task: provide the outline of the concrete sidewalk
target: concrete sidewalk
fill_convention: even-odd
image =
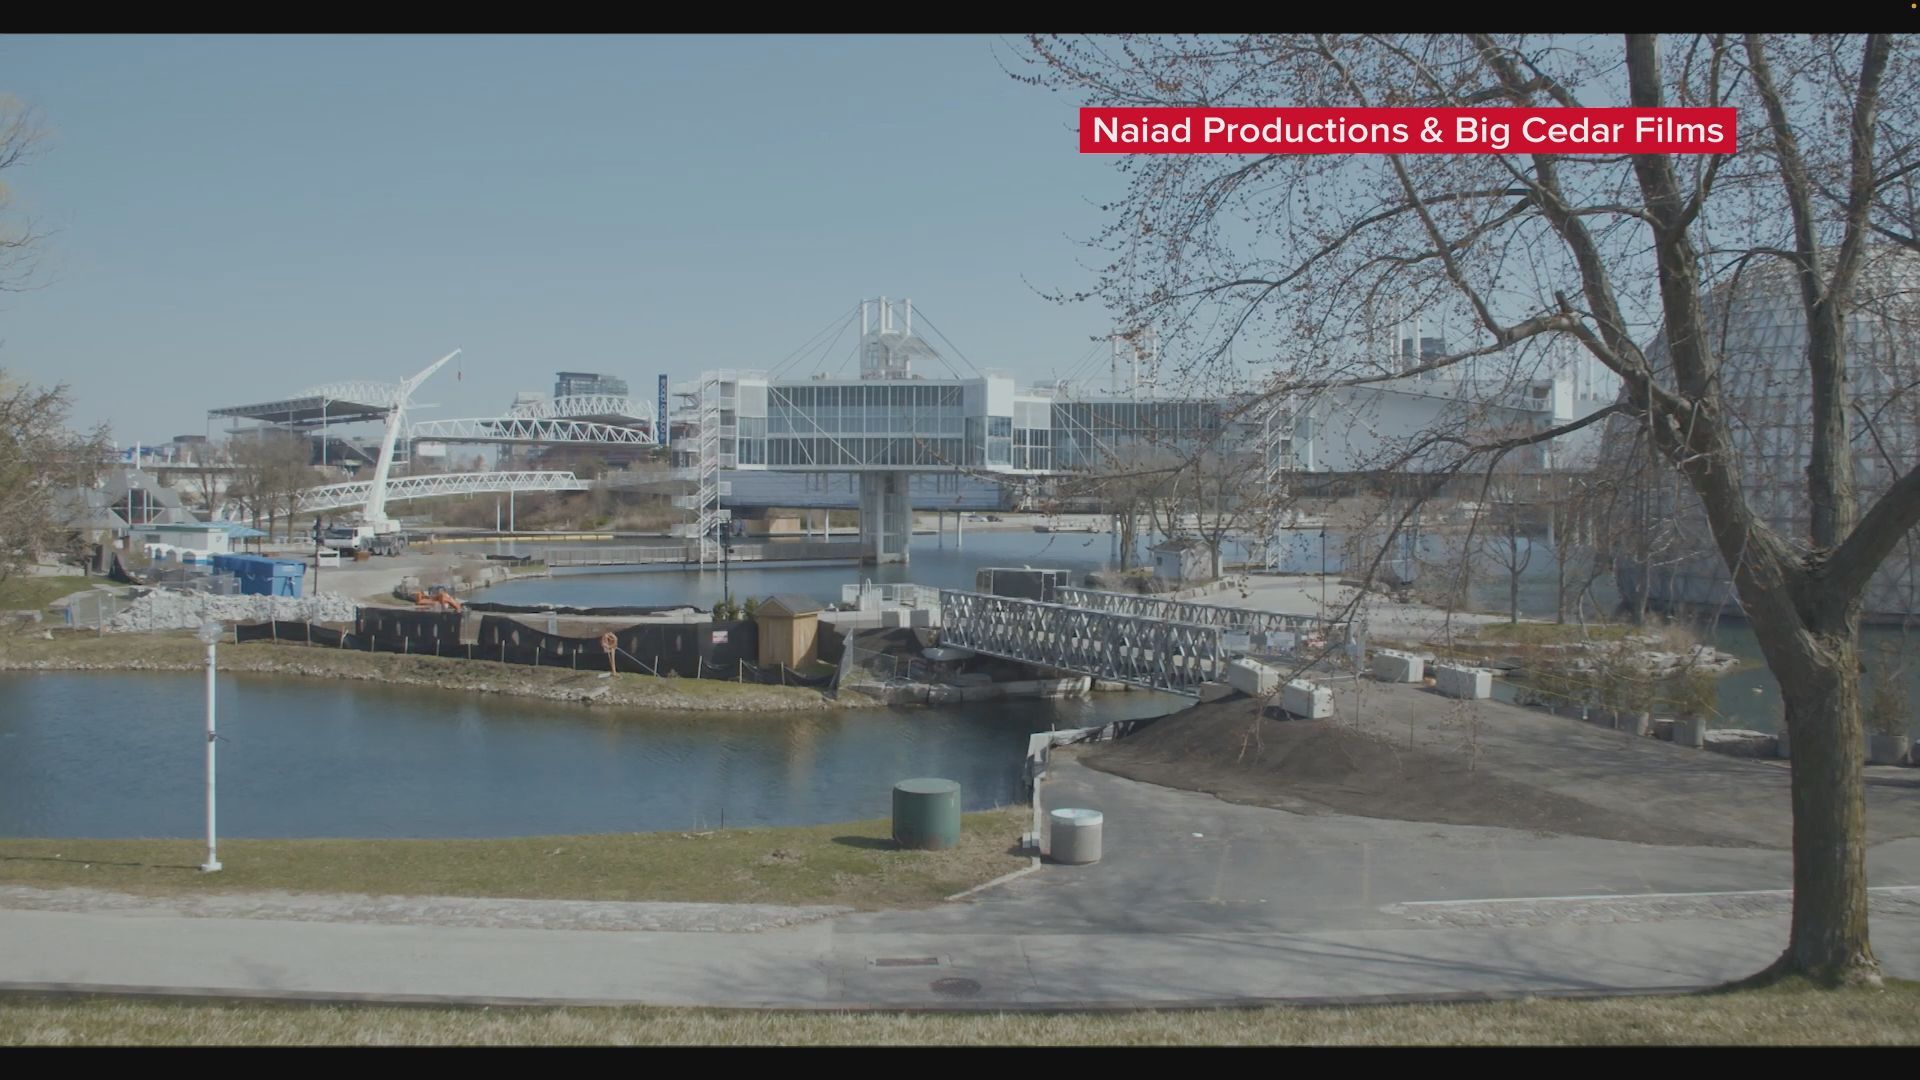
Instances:
[[[1047,806],[1092,806],[1106,813],[1107,857],[1088,867],[1049,866],[964,901],[924,909],[841,915],[798,924],[779,910],[728,921],[666,905],[559,905],[573,922],[541,915],[537,900],[467,905],[432,898],[331,912],[299,898],[51,902],[0,894],[0,987],[373,1000],[819,1008],[1034,1008],[1204,1005],[1237,1002],[1642,991],[1709,986],[1757,972],[1786,944],[1787,853],[1763,847],[1692,848],[1268,809],[1142,784],[1082,767],[1063,756],[1043,790]],[[1920,979],[1920,838],[1900,838],[1870,848],[1874,947],[1891,975]]]
[[[0,910],[0,940],[6,941],[0,984],[13,989],[124,991],[359,1000],[821,1008],[873,1007],[964,1008],[1147,1006],[1411,996],[1656,990],[1711,985],[1754,972],[1776,956],[1785,936],[1784,918],[1486,929],[1408,929],[1289,934],[933,934],[844,932],[829,924],[755,934],[643,933],[488,929],[157,917]],[[1875,944],[1893,975],[1920,976],[1920,917],[1877,918]]]

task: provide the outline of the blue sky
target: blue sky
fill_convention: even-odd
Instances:
[[[419,397],[442,406],[421,418],[497,414],[519,389],[548,391],[558,368],[619,373],[648,395],[659,372],[685,378],[706,367],[770,368],[865,295],[908,296],[975,363],[1038,379],[1083,357],[1108,320],[1095,306],[1057,307],[1032,288],[1089,284],[1082,239],[1101,224],[1093,203],[1119,190],[1108,160],[1077,155],[1072,100],[1011,81],[994,57],[1009,46],[989,37],[152,37],[0,37],[0,90],[38,107],[51,133],[46,153],[7,176],[16,212],[52,229],[37,291],[0,295],[0,367],[34,381],[72,384],[77,422],[110,421],[121,444],[206,431],[206,408],[272,398],[348,375],[396,379],[461,346],[460,380],[450,364]]]

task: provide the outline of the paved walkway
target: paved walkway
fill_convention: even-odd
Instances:
[[[304,898],[237,898],[244,911],[97,900],[52,911],[0,893],[0,983],[17,988],[114,989],[319,998],[740,1006],[980,1008],[1149,1005],[1436,995],[1650,990],[1713,984],[1756,971],[1777,956],[1787,933],[1777,890],[1786,885],[1786,854],[1765,848],[1671,848],[1470,827],[1288,813],[1134,783],[1062,761],[1045,788],[1048,805],[1094,805],[1105,811],[1108,858],[1090,867],[1049,866],[963,902],[921,910],[844,915],[749,933],[671,930],[525,928],[509,919],[475,926],[379,920],[320,921]],[[1871,848],[1875,946],[1892,975],[1920,978],[1920,839],[1906,838]],[[512,902],[521,919],[539,902]]]

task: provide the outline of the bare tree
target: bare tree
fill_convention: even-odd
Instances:
[[[94,484],[108,449],[105,427],[81,435],[68,430],[69,394],[64,384],[50,389],[29,386],[13,380],[0,368],[0,582],[46,555],[78,556],[87,508],[84,499],[71,496]]]
[[[16,291],[29,287],[44,234],[30,221],[15,223],[8,220],[11,200],[8,185],[0,179],[0,291]],[[26,163],[43,147],[46,133],[34,110],[11,96],[0,95],[0,174]]]
[[[263,525],[271,533],[275,516],[285,514],[290,528],[298,503],[298,492],[323,482],[319,470],[310,465],[311,452],[305,439],[266,429],[259,432],[235,437],[230,444],[230,454],[235,468],[228,484],[228,495],[244,508],[257,528]]]
[[[1229,347],[1270,356],[1278,373],[1268,394],[1375,383],[1444,368],[1518,375],[1555,343],[1573,343],[1623,382],[1620,403],[1559,430],[1614,414],[1631,421],[1700,502],[1712,541],[1784,694],[1793,748],[1794,904],[1790,945],[1769,974],[1802,973],[1827,981],[1878,981],[1868,933],[1857,633],[1869,578],[1920,519],[1920,468],[1908,461],[1863,508],[1850,454],[1849,321],[1876,298],[1856,287],[1876,245],[1920,249],[1920,42],[1911,36],[1788,38],[1720,35],[1563,40],[1529,35],[1284,35],[1103,41],[1031,38],[1022,77],[1101,106],[1577,106],[1589,103],[1737,108],[1739,153],[1730,155],[1141,155],[1115,159],[1131,185],[1094,244],[1106,253],[1095,295],[1131,326],[1156,326],[1164,354],[1183,356],[1188,374],[1222,381]],[[1752,506],[1710,302],[1743,273],[1770,267],[1790,278],[1805,330],[1797,387],[1810,400],[1809,457],[1799,493],[1812,510],[1804,534],[1785,534]],[[1457,339],[1440,354],[1390,369],[1366,344],[1396,322],[1379,314],[1391,301],[1411,304]],[[1507,453],[1515,443],[1431,430],[1423,436],[1455,456]]]
[[[1522,479],[1511,467],[1497,468],[1490,474],[1479,509],[1481,520],[1477,522],[1478,550],[1503,571],[1507,579],[1509,624],[1519,622],[1519,593],[1522,578],[1532,562],[1534,550],[1532,539],[1527,535],[1526,510],[1530,503],[1522,489]]]

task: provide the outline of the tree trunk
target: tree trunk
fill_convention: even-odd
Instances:
[[[1789,948],[1767,975],[1801,974],[1825,984],[1879,982],[1878,964],[1869,944],[1868,927],[1863,759],[1864,730],[1859,697],[1857,634],[1851,625],[1837,633],[1809,633],[1799,628],[1767,628],[1756,622],[1754,627],[1783,691],[1786,722],[1792,747],[1791,778],[1794,903]]]
[[[1510,624],[1518,624],[1518,598],[1520,579],[1520,571],[1516,569],[1509,575],[1509,590]]]

